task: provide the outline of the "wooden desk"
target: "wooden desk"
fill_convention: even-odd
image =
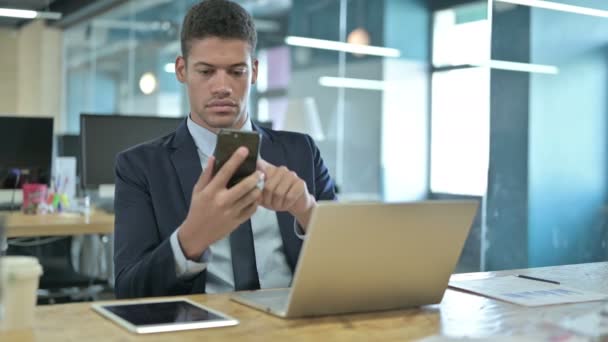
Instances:
[[[348,341],[356,340],[409,341],[436,334],[476,337],[533,333],[542,319],[557,319],[599,308],[603,302],[595,302],[531,308],[518,306],[454,290],[448,290],[441,304],[415,309],[365,314],[335,316],[307,319],[284,320],[244,306],[230,300],[228,295],[196,295],[188,298],[224,312],[240,320],[240,325],[233,327],[148,335],[133,335],[90,310],[90,303],[66,304],[37,307],[36,312],[36,325],[32,331],[0,336],[1,341],[6,337],[21,341],[214,341],[241,341],[245,340],[270,341]],[[457,279],[490,277],[517,273],[542,276],[560,281],[567,285],[589,290],[608,292],[608,262],[500,272],[456,274]]]
[[[87,216],[76,213],[68,213],[41,215],[27,215],[20,212],[12,212],[5,214],[0,211],[0,215],[4,215],[6,219],[6,237],[13,237],[53,236],[68,235],[93,234],[108,234],[113,233],[114,227],[114,215],[99,211],[95,211]]]

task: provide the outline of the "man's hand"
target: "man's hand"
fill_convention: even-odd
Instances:
[[[228,235],[242,223],[251,217],[255,212],[262,199],[262,191],[255,186],[264,176],[263,172],[257,171],[229,189],[226,185],[231,177],[248,155],[248,149],[240,146],[214,177],[213,173],[214,157],[210,157],[204,170],[194,187],[188,215],[178,231],[178,239],[186,257],[192,260],[198,260],[204,251],[213,243]]]
[[[276,211],[287,211],[295,217],[302,227],[306,230],[312,211],[316,204],[315,198],[308,192],[305,181],[299,178],[296,173],[283,166],[277,167],[261,159],[258,160],[258,170],[262,171],[265,175],[265,179],[261,205],[268,209]]]

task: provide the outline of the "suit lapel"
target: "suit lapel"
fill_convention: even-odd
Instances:
[[[185,119],[176,131],[175,139],[172,146],[175,149],[171,155],[171,160],[175,169],[181,185],[182,191],[186,205],[186,213],[190,206],[193,188],[199,177],[202,170],[199,157],[196,148],[195,144],[187,128]]]

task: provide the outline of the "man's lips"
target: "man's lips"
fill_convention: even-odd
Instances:
[[[208,103],[206,107],[214,111],[218,112],[235,111],[233,110],[237,107],[236,105],[233,101],[225,100],[217,100],[209,103]]]

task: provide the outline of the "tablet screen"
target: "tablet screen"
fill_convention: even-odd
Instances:
[[[104,305],[103,308],[136,326],[155,325],[178,323],[187,323],[225,320],[225,318],[185,301],[170,301],[166,302],[142,303],[123,305]]]

